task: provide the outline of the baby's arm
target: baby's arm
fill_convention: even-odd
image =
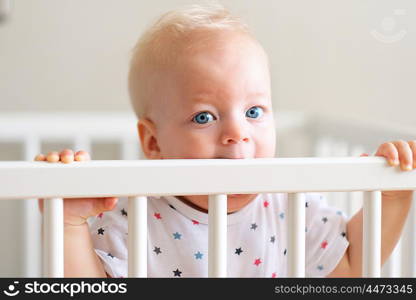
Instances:
[[[64,234],[64,276],[67,277],[107,277],[107,275],[100,259],[95,252],[89,230],[88,224],[85,223],[81,225],[65,225]]]
[[[402,199],[388,199],[383,196],[382,205],[382,229],[381,233],[382,237],[381,246],[381,267],[391,254],[400,237],[406,218],[410,209],[411,201],[410,197]],[[355,214],[347,224],[347,237],[350,244],[346,252],[338,265],[328,277],[362,277],[362,254],[363,248],[362,244],[363,234],[363,211],[362,209]]]
[[[381,256],[381,267],[389,257],[394,249],[400,237],[407,217],[410,210],[413,195],[413,191],[382,191],[382,197]],[[347,226],[347,237],[350,244],[344,256],[334,270],[328,277],[362,277],[362,255],[363,247],[362,243],[363,237],[363,208],[357,214],[352,217]],[[416,167],[416,141],[410,141],[407,143],[403,141],[396,141],[382,144],[378,149],[375,155],[385,157],[392,167],[400,164],[403,171],[409,171]],[[369,156],[365,154],[362,156]]]
[[[117,198],[82,198],[64,199],[64,277],[107,277],[102,261],[95,252],[87,221],[88,217],[97,215],[102,212],[112,210],[115,206]],[[64,150],[59,154],[56,152],[50,152],[46,157],[40,153],[34,160],[41,161],[70,163],[76,160],[78,161],[89,160],[89,154],[83,151],[79,151],[74,155],[73,150]],[[39,199],[39,209],[43,212],[43,199]]]

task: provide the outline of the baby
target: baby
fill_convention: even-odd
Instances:
[[[275,128],[273,116],[268,58],[264,50],[243,22],[219,5],[207,5],[190,7],[165,14],[143,34],[134,50],[129,77],[129,87],[132,103],[138,118],[138,131],[143,152],[148,159],[239,159],[275,157]],[[287,194],[282,193],[228,194],[228,277],[287,277]],[[65,277],[127,277],[127,198],[83,199],[64,199],[65,228]],[[208,273],[208,197],[199,195],[148,197],[148,277],[206,277]],[[320,193],[306,193],[306,277],[354,277],[362,275],[362,209],[349,220],[340,211],[324,205]],[[382,264],[386,261],[398,240],[411,204],[412,191],[383,191]],[[385,157],[392,166],[401,164],[403,170],[411,170],[416,157],[416,141],[399,141],[382,143],[375,155]],[[88,152],[67,150],[52,152],[46,156],[40,155],[35,159],[67,163],[89,159]],[[91,224],[86,221],[89,217],[93,218]]]

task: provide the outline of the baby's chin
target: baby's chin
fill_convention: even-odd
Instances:
[[[227,212],[230,213],[236,212],[240,210],[256,198],[257,194],[229,194],[227,198]]]
[[[227,213],[233,213],[238,211],[255,199],[258,194],[228,194],[227,201]],[[208,212],[208,196],[201,196],[182,196],[176,197],[185,203],[198,210],[202,211],[206,213]]]

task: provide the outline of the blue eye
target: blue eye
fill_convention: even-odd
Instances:
[[[197,123],[200,124],[205,124],[213,120],[215,120],[214,119],[213,115],[208,112],[201,112],[194,117],[192,121]]]
[[[252,118],[256,118],[260,117],[263,113],[263,109],[261,107],[255,106],[251,108],[246,112],[246,117]]]

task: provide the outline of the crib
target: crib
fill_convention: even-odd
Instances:
[[[21,256],[22,266],[21,277],[63,277],[63,198],[94,196],[129,196],[129,277],[147,277],[146,197],[153,195],[189,195],[202,194],[209,195],[209,247],[208,256],[210,277],[226,277],[226,234],[227,230],[226,205],[227,193],[289,192],[289,221],[292,229],[288,245],[289,277],[304,277],[305,258],[305,207],[303,192],[321,192],[327,196],[329,204],[338,207],[351,216],[363,205],[364,213],[363,275],[369,277],[416,277],[416,225],[414,201],[400,241],[386,264],[380,270],[381,224],[381,190],[393,190],[416,189],[416,172],[402,173],[386,166],[383,158],[374,157],[358,158],[360,152],[372,153],[381,142],[400,139],[416,139],[415,129],[346,118],[342,119],[319,115],[310,115],[294,112],[280,112],[275,115],[277,130],[277,158],[248,160],[180,160],[152,161],[142,160],[136,129],[136,118],[130,113],[50,113],[37,114],[11,113],[0,115],[0,145],[13,144],[21,149],[20,158],[0,162],[0,202],[18,203],[17,208],[21,216],[19,220],[22,235]],[[112,143],[119,148],[113,160],[100,160],[67,165],[32,161],[36,154],[66,147],[88,150],[96,160],[98,151],[94,143]],[[37,198],[46,198],[43,222],[37,206]],[[256,170],[243,177],[235,176],[245,169]],[[102,152],[107,154],[108,145],[101,145]],[[259,173],[268,174],[263,178],[250,175]],[[200,175],[196,179],[193,172],[197,167]],[[87,184],[89,178],[100,179]],[[44,239],[40,239],[43,225]],[[172,182],[169,178],[182,178]],[[264,178],[280,178],[272,181]]]

